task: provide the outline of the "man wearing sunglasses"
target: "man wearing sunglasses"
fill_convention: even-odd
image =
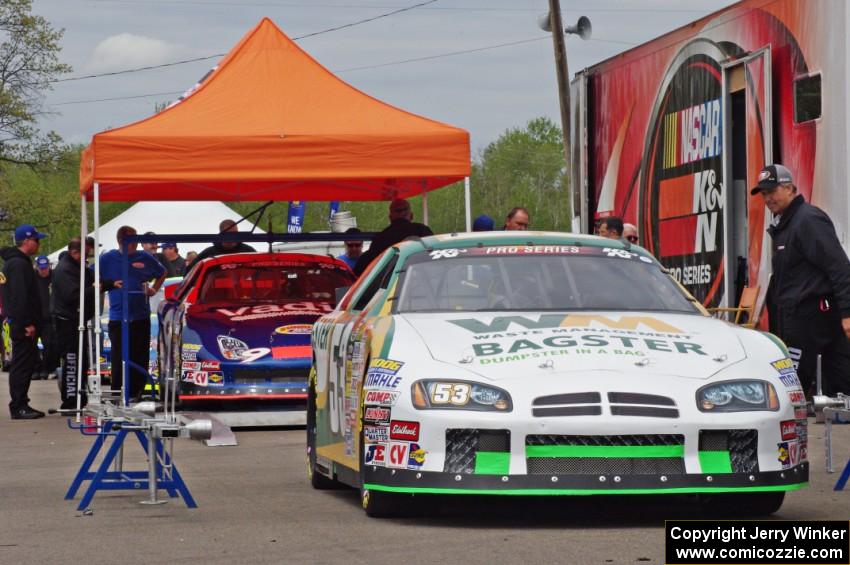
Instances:
[[[636,226],[632,224],[628,223],[624,223],[623,228],[623,238],[633,244],[637,244],[639,240]]]
[[[28,393],[33,374],[39,362],[37,343],[39,334],[43,325],[41,300],[31,257],[39,254],[40,240],[46,236],[31,225],[25,224],[15,228],[15,247],[4,248],[0,253],[5,263],[3,269],[6,282],[3,286],[3,301],[9,321],[12,346],[12,359],[9,374],[10,401],[9,406],[12,419],[35,419],[44,417],[45,413],[34,409],[29,405]]]

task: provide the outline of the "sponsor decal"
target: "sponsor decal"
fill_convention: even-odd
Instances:
[[[312,324],[291,324],[287,325],[281,326],[275,329],[275,333],[279,334],[288,335],[306,335],[311,333],[312,329]]]
[[[209,374],[208,376],[209,386],[218,385],[223,385],[224,377],[220,374]]]
[[[398,392],[375,390],[370,390],[365,392],[364,403],[367,404],[371,404],[381,406],[394,406],[400,393]]]
[[[501,354],[508,355],[492,362],[514,361],[563,354],[551,352],[559,350],[573,350],[577,353],[592,353],[594,349],[610,353],[614,350],[615,354],[632,355],[644,355],[651,352],[663,352],[681,354],[706,355],[701,344],[685,341],[654,338],[653,339],[619,335],[606,336],[591,334],[584,335],[557,335],[541,339],[519,339],[508,343],[488,342],[471,344],[475,357],[488,357]],[[488,360],[479,360],[483,364],[487,364]]]
[[[182,369],[185,371],[196,371],[202,369],[202,364],[199,362],[194,362],[191,361],[182,363]]]
[[[183,380],[185,382],[194,384],[197,386],[205,387],[208,383],[208,373],[201,371],[184,371]]]
[[[390,424],[390,440],[397,440],[418,441],[419,437],[420,423],[416,422],[407,421],[393,420]]]
[[[193,351],[185,351],[181,353],[181,357],[183,361],[196,361],[197,359],[197,352]]]
[[[189,343],[183,343],[181,347],[182,351],[198,351],[203,347],[199,344]]]
[[[245,342],[232,336],[226,335],[219,335],[217,338],[218,346],[223,357],[228,360],[239,361],[242,363],[249,363],[264,357],[270,353],[271,349],[266,347],[254,348],[249,348]]]
[[[799,453],[799,457],[801,462],[806,460],[808,459],[807,452],[807,441],[801,441],[800,444]]]
[[[420,468],[424,463],[427,452],[421,448],[419,444],[415,443],[411,443],[409,447],[408,467],[413,468]]]
[[[396,388],[401,381],[401,377],[397,376],[398,371],[403,367],[404,362],[387,359],[377,359],[372,361],[369,367],[364,386],[371,388],[392,389]]]
[[[216,371],[220,370],[221,366],[220,361],[215,361],[206,360],[202,361],[200,369],[207,371]]]
[[[387,444],[367,444],[365,450],[365,464],[378,465],[382,466],[386,464],[386,460]]]
[[[792,404],[797,405],[805,405],[806,403],[805,395],[802,390],[798,390],[794,391],[788,391],[788,396]]]
[[[778,460],[781,464],[783,469],[787,469],[791,466],[790,459],[788,442],[783,442],[778,444]]]
[[[393,442],[389,444],[387,463],[387,467],[402,468],[408,467],[409,451],[410,444],[406,443]]]
[[[791,390],[801,389],[801,385],[796,372],[796,366],[793,360],[789,358],[786,358],[770,363],[779,374],[779,379],[787,389],[793,389]]]
[[[801,462],[800,453],[800,444],[797,442],[789,442],[789,446],[788,450],[789,460],[791,466],[795,466]]]
[[[384,426],[370,426],[368,425],[363,427],[364,437],[368,442],[375,443],[385,443],[389,441],[388,427]]]
[[[431,258],[433,260],[445,258],[453,258],[457,257],[460,253],[465,253],[468,251],[465,249],[438,249],[430,252],[429,255]]]
[[[333,306],[328,302],[322,301],[316,302],[304,301],[302,302],[295,302],[277,305],[273,304],[267,304],[255,306],[244,306],[233,310],[221,308],[215,310],[220,314],[227,317],[232,321],[242,321],[271,318],[293,315],[314,315],[319,316],[333,311]]]
[[[366,406],[364,413],[364,421],[371,424],[380,424],[385,425],[390,423],[390,416],[391,412],[389,408],[377,406]]]
[[[780,422],[780,431],[782,441],[793,440],[797,438],[797,422],[794,420],[788,420]]]
[[[807,407],[803,406],[805,407],[796,407],[794,412],[795,414],[795,418],[799,420],[806,420],[808,416],[808,411]]]
[[[616,318],[599,315],[570,314],[565,316],[561,314],[544,314],[537,317],[521,316],[495,316],[489,324],[476,318],[451,320],[448,322],[476,334],[503,333],[512,328],[517,329],[531,330],[561,328],[602,328],[614,330],[628,330],[637,331],[641,329],[672,334],[683,334],[683,331],[662,320],[646,316],[621,316]]]

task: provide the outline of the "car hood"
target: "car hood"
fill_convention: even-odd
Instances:
[[[513,379],[520,373],[529,375],[594,371],[647,372],[703,380],[747,357],[734,326],[713,318],[696,315],[643,312],[595,312],[563,313],[543,312],[503,313],[429,313],[400,315],[412,333],[419,337],[434,359],[474,372],[489,380]]]

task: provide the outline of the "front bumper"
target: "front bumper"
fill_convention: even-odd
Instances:
[[[694,474],[648,475],[482,475],[421,471],[370,466],[366,467],[364,487],[371,490],[411,493],[512,495],[582,495],[671,494],[738,492],[787,491],[803,488],[807,485],[809,473],[809,462],[804,462],[794,467],[780,471],[759,472],[748,474]]]

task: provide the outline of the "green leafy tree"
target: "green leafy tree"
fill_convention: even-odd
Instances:
[[[54,132],[43,134],[38,129],[36,123],[40,116],[44,115],[43,95],[51,89],[51,81],[61,74],[70,72],[70,66],[59,62],[60,40],[64,31],[54,29],[49,22],[42,17],[31,13],[32,0],[1,0],[0,5],[0,83],[0,162],[36,165],[62,158],[61,138]]]

